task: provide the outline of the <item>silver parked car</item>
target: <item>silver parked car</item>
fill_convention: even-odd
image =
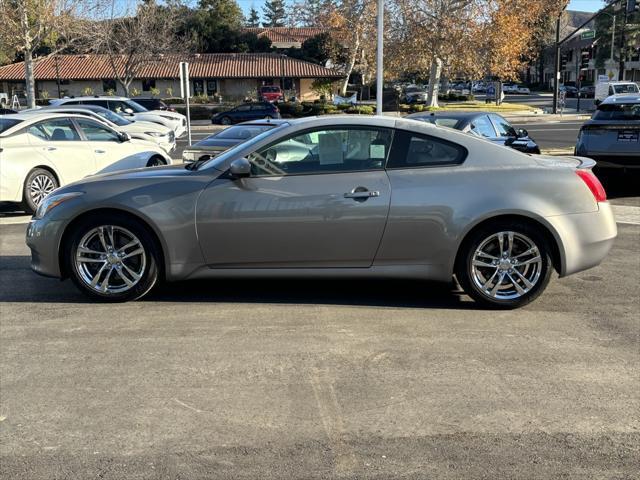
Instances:
[[[602,187],[590,170],[594,163],[591,159],[530,156],[451,129],[417,121],[387,117],[327,116],[286,122],[207,161],[91,177],[58,190],[44,200],[27,229],[27,242],[32,252],[32,269],[44,275],[72,279],[82,291],[97,299],[120,301],[143,297],[159,280],[252,276],[303,277],[406,277],[450,282],[455,275],[468,294],[483,304],[508,308],[519,307],[535,299],[547,285],[554,268],[562,277],[600,264],[616,238],[616,224]]]

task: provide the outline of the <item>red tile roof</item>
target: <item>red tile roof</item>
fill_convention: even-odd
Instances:
[[[273,77],[310,78],[335,78],[344,77],[341,73],[323,66],[300,60],[269,53],[245,53],[233,54],[220,54],[164,55],[141,66],[137,79],[179,78],[179,62],[188,61],[190,78],[250,78]],[[60,79],[67,80],[93,80],[114,78],[113,71],[107,55],[95,54],[85,55],[57,55],[57,62]],[[56,80],[56,57],[49,57],[36,62],[35,75],[36,80]],[[24,81],[24,62],[17,63],[0,67],[0,81]],[[118,59],[117,67],[123,69],[124,57]]]
[[[272,42],[295,43],[302,43],[306,40],[316,35],[327,32],[328,30],[322,28],[310,27],[250,27],[245,30],[254,33],[259,37],[264,37],[269,38]]]

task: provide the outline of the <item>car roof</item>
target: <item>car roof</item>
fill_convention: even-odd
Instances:
[[[621,94],[617,95],[608,97],[601,102],[601,104],[617,104],[624,103],[628,104],[631,103],[633,104],[640,103],[640,95],[636,94]]]
[[[287,122],[287,120],[281,119],[270,119],[268,120],[255,120],[243,122],[237,124],[234,126],[266,126],[270,125],[277,126]]]
[[[480,116],[489,114],[493,114],[496,112],[482,111],[473,112],[469,111],[435,111],[433,112],[420,112],[408,115],[406,118],[415,119],[440,118],[448,118],[460,120],[464,120],[469,121]]]
[[[86,100],[112,100],[127,101],[132,99],[127,97],[111,96],[105,95],[101,96],[95,95],[97,96],[87,96],[67,97],[59,99],[54,99],[50,100],[50,104],[54,105],[62,102],[65,103],[69,101]]]
[[[42,110],[53,111],[66,109],[69,110],[92,111],[92,112],[105,111],[110,111],[104,107],[103,107],[97,105],[87,104],[70,105],[60,104],[57,105],[50,105],[42,108]]]

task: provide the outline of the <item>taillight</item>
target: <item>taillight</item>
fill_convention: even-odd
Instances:
[[[583,170],[579,169],[575,171],[577,175],[581,178],[590,190],[594,197],[597,202],[603,202],[607,199],[605,190],[601,183],[595,175],[591,170]]]

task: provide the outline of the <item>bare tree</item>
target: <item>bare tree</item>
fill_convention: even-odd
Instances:
[[[177,35],[178,30],[182,24],[180,3],[174,1],[161,6],[151,1],[135,3],[132,15],[115,8],[122,3],[112,0],[111,13],[108,18],[98,23],[95,30],[93,48],[96,52],[107,54],[114,76],[123,88],[127,96],[132,82],[139,74],[144,67],[152,63],[164,61],[163,56],[167,54],[182,54],[188,51],[192,42],[188,39]]]
[[[26,83],[27,105],[31,108],[35,107],[35,88],[34,69],[36,61],[34,54],[38,49],[46,45],[50,49],[47,56],[56,54],[81,42],[90,30],[88,18],[94,15],[100,7],[100,1],[80,0],[0,0],[0,9],[2,13],[0,31],[0,42],[3,50],[15,52],[24,55],[25,79]]]

